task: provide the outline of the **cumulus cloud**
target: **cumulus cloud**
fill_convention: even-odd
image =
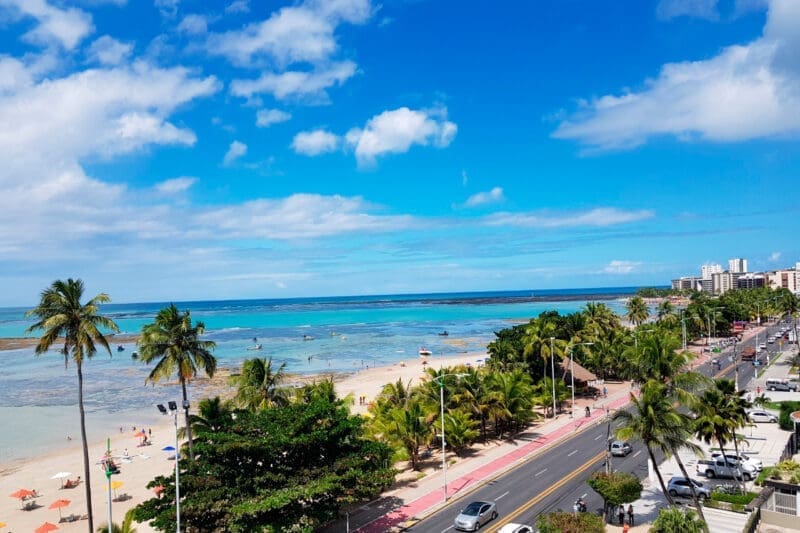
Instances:
[[[56,43],[68,50],[74,49],[86,36],[94,31],[91,15],[77,8],[69,8],[63,9],[53,5],[45,0],[0,0],[0,5],[9,8],[13,14],[19,17],[31,17],[37,20],[37,25],[23,36],[25,40],[33,43],[48,45]]]
[[[235,0],[225,7],[225,13],[231,14],[232,13],[247,13],[250,11],[249,4],[249,0]]]
[[[177,30],[188,35],[201,35],[207,33],[208,20],[205,16],[197,14],[190,14],[185,16],[178,26]]]
[[[493,226],[510,226],[534,228],[602,227],[604,227],[641,221],[654,217],[653,211],[647,210],[637,210],[631,211],[604,207],[583,211],[564,213],[541,212],[537,213],[496,213],[485,217],[485,224]]]
[[[617,275],[624,274],[629,274],[633,272],[642,264],[641,262],[621,260],[612,260],[609,264],[604,267],[603,272],[607,274],[613,274]]]
[[[295,97],[326,97],[325,90],[335,85],[341,85],[356,73],[356,64],[350,61],[341,61],[317,70],[307,71],[289,71],[281,73],[265,72],[257,79],[253,80],[239,79],[231,81],[231,93],[237,96],[249,97],[259,93],[267,93],[280,100]]]
[[[660,0],[657,7],[657,15],[663,19],[671,19],[676,17],[685,16],[715,20],[719,17],[717,9],[718,0]]]
[[[168,179],[156,184],[153,188],[159,193],[165,195],[172,195],[184,192],[193,186],[197,181],[196,177],[183,176],[183,177]]]
[[[647,80],[641,90],[617,95],[607,95],[582,104],[579,111],[560,124],[553,135],[558,138],[576,140],[589,147],[600,150],[630,148],[645,143],[648,139],[659,136],[673,136],[681,140],[700,139],[717,142],[736,142],[759,138],[796,135],[800,129],[800,76],[800,31],[800,3],[793,0],[772,0],[762,36],[749,44],[729,46],[709,60],[665,64],[655,79]]]
[[[339,136],[322,129],[310,131],[297,133],[292,142],[291,147],[296,153],[309,156],[313,156],[325,153],[336,151],[340,143]]]
[[[256,125],[259,127],[268,127],[275,124],[287,121],[291,119],[291,114],[287,112],[277,109],[260,109],[256,115]]]
[[[383,112],[371,118],[363,128],[354,128],[347,132],[345,137],[347,145],[353,149],[360,165],[369,165],[374,163],[377,157],[389,153],[406,153],[412,145],[432,145],[438,147],[446,147],[451,143],[457,132],[456,124],[448,120],[446,109],[428,110],[412,110],[406,107]]]
[[[781,257],[781,252],[774,252],[769,256],[769,260],[772,262],[777,262]]]
[[[471,196],[466,200],[465,205],[468,207],[474,207],[503,202],[505,199],[502,187],[493,187],[490,191],[477,193]]]
[[[125,61],[131,53],[134,45],[121,42],[107,35],[104,35],[93,42],[88,49],[87,54],[90,59],[104,65],[117,65]]]
[[[159,11],[162,16],[166,18],[174,18],[177,14],[180,2],[180,0],[154,0],[154,5]]]
[[[247,153],[247,145],[235,139],[230,145],[228,150],[225,155],[223,161],[223,165],[228,166],[243,156]]]

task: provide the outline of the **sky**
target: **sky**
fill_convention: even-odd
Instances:
[[[0,0],[0,306],[31,305],[54,279],[82,278],[89,296],[105,291],[116,302],[170,301],[434,292],[663,285],[678,276],[699,274],[700,265],[747,257],[751,271],[789,267],[800,261],[797,233],[800,148],[800,2],[793,0],[561,0],[483,2],[476,0],[216,0]]]

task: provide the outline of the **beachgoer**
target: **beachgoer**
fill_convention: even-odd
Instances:
[[[607,388],[604,386],[602,390],[603,396],[604,398],[607,397]]]
[[[586,406],[585,409],[585,415],[586,417],[590,417],[591,415],[591,411],[589,406]]]
[[[624,523],[625,509],[623,505],[619,506],[618,514],[619,526],[623,526]]]
[[[129,457],[129,454],[127,448],[124,449],[124,454],[123,454],[125,458]]]
[[[148,435],[151,436],[152,436],[152,428],[148,428]]]
[[[757,396],[760,395],[761,395],[761,390],[760,386],[757,386],[756,392]]]
[[[628,516],[628,519],[630,526],[634,526],[634,508],[633,510],[632,504],[629,504],[627,512]]]

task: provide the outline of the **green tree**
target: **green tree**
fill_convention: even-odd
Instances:
[[[206,398],[200,401],[198,405],[198,414],[192,414],[189,418],[193,434],[196,435],[200,432],[207,431],[218,431],[223,429],[231,424],[233,420],[233,413],[228,402],[221,400],[219,396],[212,398]],[[179,432],[179,437],[185,438],[186,428],[181,428]]]
[[[88,525],[90,533],[94,530],[93,520],[90,475],[90,466],[85,423],[85,414],[83,398],[83,361],[94,356],[99,345],[111,355],[111,350],[102,330],[117,332],[118,328],[114,321],[100,314],[99,309],[101,304],[109,302],[110,298],[104,293],[99,294],[85,303],[81,303],[84,291],[83,280],[70,278],[65,281],[57,280],[42,292],[38,306],[26,312],[26,316],[36,317],[36,321],[25,332],[43,331],[35,349],[36,356],[44,354],[57,342],[64,342],[60,351],[63,355],[66,369],[70,355],[75,364],[77,371],[78,384],[77,391],[83,454],[86,501],[88,502]]]
[[[478,436],[479,432],[476,428],[478,425],[478,421],[474,420],[468,412],[458,409],[444,414],[446,443],[459,457],[463,452]]]
[[[136,533],[136,529],[133,525],[133,511],[129,510],[125,515],[124,519],[121,525],[119,524],[113,523],[110,532],[109,530],[108,523],[103,524],[97,528],[97,533]]]
[[[209,377],[213,376],[216,366],[216,359],[211,352],[216,346],[215,342],[199,339],[205,329],[203,322],[197,322],[193,327],[189,310],[181,313],[173,303],[158,312],[153,323],[143,326],[141,336],[138,342],[140,354],[139,359],[146,364],[159,360],[146,380],[152,383],[169,378],[176,373],[181,386],[187,433],[190,459],[194,460],[193,442],[189,414],[189,406],[187,390],[187,384],[202,368]]]
[[[675,313],[675,308],[673,304],[668,300],[663,300],[657,307],[657,321],[660,323],[673,323],[677,322],[677,316]]]
[[[516,431],[533,417],[533,390],[530,376],[520,370],[509,372],[489,375],[487,384],[491,395],[495,400],[490,416],[495,425],[495,431],[501,438],[505,430]]]
[[[646,322],[649,317],[649,309],[644,299],[639,296],[633,296],[628,301],[626,305],[626,316],[629,321],[637,327]]]
[[[272,358],[255,358],[244,361],[240,374],[232,379],[237,386],[235,400],[238,406],[247,409],[256,410],[288,403],[286,392],[281,386],[285,378],[284,370],[286,366],[285,362],[280,364],[277,369],[274,368]]]
[[[636,476],[623,472],[613,472],[609,473],[601,472],[595,472],[587,481],[588,485],[604,499],[604,516],[608,516],[609,509],[624,504],[634,502],[640,498],[643,487],[641,482]]]
[[[677,532],[686,533],[708,533],[708,528],[705,522],[701,520],[697,513],[689,509],[685,510],[675,507],[661,508],[659,514],[649,531],[651,533],[673,533]]]
[[[539,533],[602,533],[606,530],[602,519],[598,516],[590,513],[574,513],[559,511],[542,514],[537,521],[536,527]]]

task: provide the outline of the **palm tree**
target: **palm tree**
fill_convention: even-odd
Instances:
[[[588,302],[583,313],[586,319],[586,325],[590,330],[597,329],[602,333],[607,334],[620,326],[620,322],[619,318],[607,304],[599,302]]]
[[[708,530],[707,524],[699,518],[697,514],[690,509],[684,510],[674,507],[661,509],[657,518],[650,529],[650,533],[672,533],[676,532],[687,533],[706,533]]]
[[[649,315],[649,310],[647,304],[641,296],[633,296],[628,301],[626,306],[627,310],[626,317],[631,323],[638,327],[648,319]]]
[[[78,401],[83,452],[85,487],[88,515],[88,525],[90,533],[94,530],[93,521],[88,444],[86,433],[83,397],[83,377],[82,366],[85,358],[91,358],[96,353],[98,344],[111,355],[111,351],[107,340],[101,330],[117,332],[118,328],[114,321],[99,314],[99,305],[111,301],[106,293],[100,293],[84,304],[80,303],[84,292],[83,280],[70,278],[65,281],[57,280],[41,293],[38,306],[27,312],[25,316],[35,316],[38,320],[26,330],[26,333],[43,330],[35,349],[36,356],[46,353],[53,344],[63,340],[62,352],[66,368],[70,354],[77,368],[78,386]]]
[[[241,374],[235,377],[233,381],[239,386],[235,398],[236,403],[241,407],[254,411],[269,407],[285,405],[289,402],[285,392],[281,387],[285,377],[284,370],[286,366],[285,362],[280,364],[275,371],[272,358],[263,358],[248,359],[243,364]]]
[[[487,386],[487,378],[488,374],[471,367],[464,368],[464,374],[457,383],[458,386],[451,396],[453,403],[466,409],[476,417],[480,424],[481,432],[481,438],[485,441],[487,437],[487,424],[488,418],[493,406],[496,402],[494,397],[489,392]]]
[[[529,375],[518,369],[511,372],[488,375],[488,385],[490,393],[497,402],[490,413],[490,418],[494,421],[496,433],[501,436],[507,426],[513,432],[532,418],[533,399],[531,379]]]
[[[445,432],[447,445],[453,449],[454,453],[460,456],[464,449],[473,441],[477,438],[480,432],[476,429],[478,422],[472,418],[470,413],[465,410],[457,409],[445,414],[444,419]],[[441,421],[436,425],[441,428]]]
[[[103,524],[97,528],[97,533],[136,533],[136,530],[133,526],[133,510],[129,510],[125,515],[124,519],[121,525],[113,523],[110,532],[109,530],[108,523]]]
[[[153,383],[163,379],[168,379],[176,372],[181,388],[186,424],[190,459],[194,461],[192,433],[189,415],[189,406],[186,383],[196,376],[199,369],[203,369],[208,377],[212,377],[216,368],[216,358],[210,353],[216,346],[215,342],[199,339],[205,329],[203,322],[196,322],[193,327],[189,310],[181,313],[173,303],[169,306],[159,311],[153,323],[143,326],[141,338],[138,342],[140,354],[139,359],[146,364],[158,359],[157,363],[145,381]]]
[[[219,431],[229,426],[233,421],[233,413],[227,401],[222,401],[219,396],[212,398],[206,398],[200,401],[198,405],[198,414],[189,416],[193,434],[196,434],[202,431]],[[179,432],[179,437],[183,438],[186,432],[185,428],[181,428]]]
[[[675,307],[669,300],[665,300],[660,302],[657,308],[657,320],[659,323],[663,323],[671,325],[675,323],[678,317],[675,313]]]

